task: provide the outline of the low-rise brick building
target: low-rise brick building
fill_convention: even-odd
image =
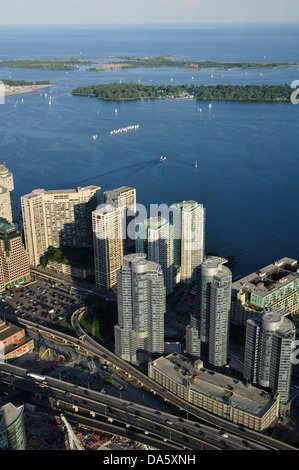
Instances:
[[[25,333],[24,329],[12,324],[9,324],[5,322],[0,320],[0,359],[3,361],[8,361],[20,357],[25,354],[29,352],[33,351],[34,347],[33,339],[29,338]]]

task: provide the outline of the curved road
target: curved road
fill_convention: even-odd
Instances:
[[[83,307],[72,314],[71,322],[74,332],[80,337],[84,334],[85,343],[78,339],[43,326],[37,325],[33,322],[19,318],[18,321],[29,328],[33,328],[73,345],[87,355],[91,354],[98,357],[106,362],[116,369],[122,370],[128,377],[132,377],[142,385],[146,386],[151,392],[158,395],[168,402],[187,413],[189,417],[192,416],[197,420],[205,422],[207,426],[224,430],[229,434],[231,440],[233,435],[238,439],[244,439],[254,445],[259,445],[272,450],[295,450],[293,447],[264,435],[253,431],[249,429],[243,430],[236,425],[204,411],[183,400],[169,392],[166,394],[162,387],[145,375],[132,365],[124,361],[98,343],[87,335],[85,333],[81,327],[79,322],[81,317],[87,310]],[[98,394],[97,399],[103,404],[105,401],[103,394]],[[116,399],[114,406],[119,409],[119,404],[122,400]],[[4,365],[0,364],[0,371]],[[11,317],[16,321],[16,317]],[[157,415],[154,419],[157,420]]]

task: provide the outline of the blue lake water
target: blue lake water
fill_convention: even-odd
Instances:
[[[146,205],[178,202],[185,199],[195,199],[206,207],[206,251],[213,250],[225,256],[233,253],[237,260],[234,275],[247,274],[286,255],[298,259],[298,181],[299,175],[298,152],[298,127],[299,107],[288,103],[245,103],[213,102],[210,110],[207,102],[192,100],[146,100],[116,103],[71,96],[70,91],[76,86],[100,83],[137,81],[162,84],[287,84],[299,78],[298,67],[267,70],[194,71],[163,68],[89,73],[83,67],[76,71],[44,71],[20,69],[0,69],[0,79],[49,80],[57,84],[46,93],[52,96],[52,107],[43,94],[37,93],[6,98],[5,104],[0,106],[0,138],[1,158],[14,174],[17,203],[20,208],[20,196],[37,188],[54,189],[96,184],[107,190],[123,185],[136,187],[138,202]],[[94,57],[172,54],[186,59],[236,61],[298,61],[299,27],[156,27],[58,27],[0,27],[0,59],[74,57]],[[111,130],[139,123],[139,129],[118,135],[110,135]],[[167,156],[166,164],[157,162],[161,154]],[[94,141],[92,135],[97,133],[98,139]],[[197,160],[198,170],[193,169]]]

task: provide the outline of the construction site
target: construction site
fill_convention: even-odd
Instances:
[[[11,395],[11,390],[7,388],[7,393],[3,387],[4,395],[2,400],[0,390],[0,401],[6,401],[9,392],[9,400],[24,405],[24,416],[27,445],[27,450],[141,450],[149,449],[146,445],[135,442],[127,438],[113,435],[99,429],[90,428],[85,424],[70,422],[58,411],[49,409],[46,398],[42,399],[29,393],[16,391]],[[106,366],[97,363],[89,358],[76,354],[76,352],[68,350],[62,351],[54,345],[42,343],[35,340],[33,351],[18,358],[14,361],[15,365],[32,370],[39,374],[45,374],[66,380],[72,383],[84,386],[88,385],[97,390],[102,390],[104,386],[112,394],[119,394],[119,392],[107,378],[111,377],[111,373],[106,370]]]
[[[48,355],[48,357],[51,359],[52,356],[52,362],[51,360],[49,366],[53,368],[58,365],[67,360],[66,357],[58,352],[57,348],[52,349],[48,348],[46,348],[41,354],[35,350],[34,349],[33,354],[37,357],[36,362],[37,363],[41,361],[44,357]]]
[[[109,434],[97,429],[90,428],[84,425],[73,425],[67,421],[64,415],[49,415],[48,413],[37,411],[35,405],[25,404],[25,424],[27,444],[26,450],[120,450],[149,450],[148,446],[134,442],[129,439]]]

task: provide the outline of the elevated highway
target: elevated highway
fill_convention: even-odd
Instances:
[[[83,307],[73,313],[71,320],[73,330],[78,337],[73,337],[44,326],[22,319],[17,320],[29,329],[34,329],[58,342],[70,345],[86,355],[93,355],[103,360],[112,367],[123,372],[129,378],[134,378],[141,385],[146,387],[150,392],[159,396],[168,404],[175,406],[178,410],[183,411],[192,419],[198,423],[203,423],[207,426],[220,430],[224,430],[231,436],[251,442],[253,444],[262,446],[266,449],[277,450],[295,450],[294,447],[288,445],[263,434],[247,429],[245,430],[234,424],[209,413],[183,400],[169,392],[165,393],[165,390],[159,385],[132,365],[122,360],[113,353],[88,336],[80,326],[80,319],[87,310]],[[97,396],[97,402],[104,403],[106,397],[98,393]],[[118,410],[121,405],[114,402],[114,405]],[[7,364],[0,364],[0,372],[6,365]],[[79,339],[84,334],[84,342]],[[64,401],[69,402],[64,396]],[[155,415],[155,420],[157,419],[157,415]]]
[[[42,397],[49,398],[54,408],[65,411],[73,415],[88,417],[94,421],[120,428],[126,431],[142,433],[145,441],[155,440],[155,445],[162,449],[166,445],[179,449],[189,449],[194,450],[198,449],[215,450],[222,448],[219,433],[195,422],[181,419],[168,413],[156,412],[151,408],[139,405],[72,384],[49,376],[29,375],[27,370],[10,364],[1,364],[0,371],[1,382],[16,388],[21,388]],[[238,448],[242,447],[241,441],[233,443]]]

